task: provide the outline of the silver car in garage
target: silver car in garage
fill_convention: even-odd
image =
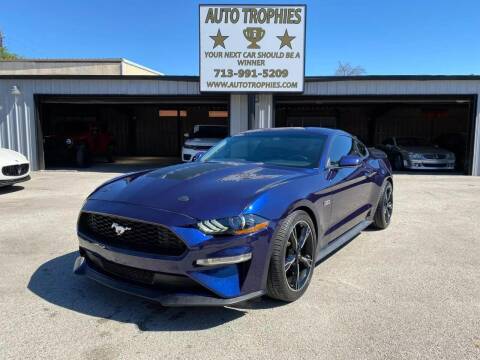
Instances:
[[[451,170],[455,169],[455,154],[448,150],[441,148],[430,143],[424,139],[417,137],[391,137],[384,140],[382,144],[379,148],[383,150],[387,155],[394,169],[399,170],[405,169],[414,170]]]

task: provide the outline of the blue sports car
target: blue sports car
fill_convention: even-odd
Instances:
[[[223,140],[194,162],[120,176],[100,186],[86,200],[78,219],[79,255],[74,266],[74,272],[116,289],[157,301],[164,305],[228,305],[264,295],[287,302],[295,301],[305,292],[311,280],[316,263],[370,225],[383,230],[390,224],[393,207],[393,187],[391,167],[386,158],[368,150],[357,138],[343,131],[321,128],[279,128],[275,129],[248,131]]]

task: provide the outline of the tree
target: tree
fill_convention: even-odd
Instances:
[[[0,60],[11,60],[18,59],[21,57],[17,55],[8,51],[5,47],[1,47],[3,48],[0,48]]]
[[[337,68],[335,72],[335,76],[356,76],[365,75],[366,73],[365,69],[363,67],[359,66],[353,67],[349,62],[343,63],[339,61],[338,67]]]
[[[16,54],[9,52],[7,48],[3,45],[3,35],[1,31],[0,34],[0,60],[12,60],[22,58]]]

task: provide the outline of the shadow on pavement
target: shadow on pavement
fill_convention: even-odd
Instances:
[[[212,328],[237,319],[243,316],[246,312],[238,308],[210,307],[169,308],[133,296],[116,291],[100,285],[89,279],[77,276],[72,273],[72,268],[78,253],[72,252],[53,259],[41,265],[32,275],[27,288],[38,296],[51,303],[76,312],[96,317],[99,324],[111,320],[126,323],[136,324],[141,331],[188,331]]]
[[[23,190],[24,188],[23,186],[15,185],[9,185],[11,186],[0,187],[0,195],[5,194],[12,193]]]

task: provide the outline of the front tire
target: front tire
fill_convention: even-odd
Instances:
[[[393,212],[393,187],[390,181],[387,181],[382,194],[379,201],[374,217],[373,222],[373,226],[378,229],[384,229],[388,227],[390,223]]]
[[[315,263],[316,239],[315,227],[309,215],[305,211],[298,210],[289,215],[280,225],[280,227],[273,242],[273,247],[267,282],[267,295],[272,298],[287,302],[293,302],[302,296],[308,287],[313,274]]]

